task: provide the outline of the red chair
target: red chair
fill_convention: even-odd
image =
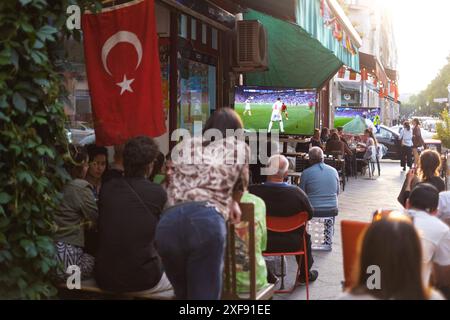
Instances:
[[[305,267],[306,289],[307,300],[309,300],[309,274],[307,257],[306,236],[307,225],[309,217],[307,212],[302,212],[293,216],[285,217],[275,217],[267,215],[266,218],[267,229],[270,231],[280,233],[285,233],[296,230],[302,227],[304,227],[303,235],[300,240],[301,250],[294,252],[266,252],[262,254],[265,256],[280,256],[282,264],[284,263],[283,256],[304,256],[305,260],[304,267]],[[298,279],[300,272],[300,264],[297,269],[295,285],[289,290],[282,290],[284,287],[284,274],[283,276],[280,290],[275,291],[275,293],[292,293],[298,285]],[[282,271],[284,266],[282,265]]]
[[[358,251],[358,246],[359,242],[364,234],[369,225],[369,223],[353,221],[341,221],[342,248],[343,256],[344,280],[343,285],[345,290],[353,286],[353,272],[356,267]]]

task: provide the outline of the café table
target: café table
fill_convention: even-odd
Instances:
[[[300,172],[289,171],[288,174],[288,178],[290,179],[290,183],[298,186],[300,183],[300,181],[302,173]]]

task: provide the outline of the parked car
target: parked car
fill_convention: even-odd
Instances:
[[[87,136],[80,140],[78,144],[81,146],[85,146],[90,144],[94,144],[95,142],[95,133],[94,133]]]
[[[376,137],[379,143],[384,144],[387,148],[387,153],[384,158],[389,159],[396,160],[400,160],[401,148],[400,134],[394,130],[385,126],[381,125],[379,132],[375,134]]]
[[[421,130],[422,136],[424,140],[433,139],[435,133],[432,132],[422,127]],[[401,130],[403,130],[403,126],[393,126],[395,127],[390,127],[389,129],[395,132],[401,133]]]
[[[72,135],[72,142],[75,144],[79,144],[82,139],[94,133],[94,129],[90,128],[88,124],[84,122],[78,122],[70,124],[69,129]]]
[[[389,128],[384,126],[380,126],[380,132],[376,134],[377,140],[388,147],[388,154],[384,157],[393,160],[399,160],[401,152],[401,147],[400,134],[402,129],[403,131],[403,126],[397,126]],[[424,140],[426,149],[430,149],[435,150],[441,153],[442,149],[442,144],[440,140],[433,139],[434,134],[422,128],[421,127],[422,137]]]
[[[64,129],[65,134],[67,138],[68,143],[72,143],[73,139],[72,141],[72,134],[68,129]]]

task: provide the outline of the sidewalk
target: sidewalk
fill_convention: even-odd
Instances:
[[[406,175],[402,172],[398,162],[384,161],[381,167],[381,176],[369,180],[368,176],[364,177],[358,176],[358,179],[350,178],[345,190],[339,197],[339,215],[336,220],[333,248],[333,252],[322,252],[314,251],[313,254],[315,262],[312,268],[319,271],[319,277],[315,282],[310,284],[310,300],[334,300],[341,294],[342,290],[341,282],[343,278],[340,220],[370,221],[372,213],[380,208],[387,209],[402,209],[401,205],[396,200]],[[306,300],[306,291],[304,287],[299,287],[291,294],[275,295],[274,300]],[[288,261],[288,275],[285,279],[287,289],[292,285],[297,266],[294,260],[289,258]]]

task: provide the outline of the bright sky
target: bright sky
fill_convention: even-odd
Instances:
[[[383,0],[385,7],[389,8],[393,17],[396,38],[398,50],[398,67],[400,74],[400,79],[399,83],[401,93],[417,93],[425,88],[433,80],[440,70],[446,63],[446,57],[450,55],[450,0]]]

